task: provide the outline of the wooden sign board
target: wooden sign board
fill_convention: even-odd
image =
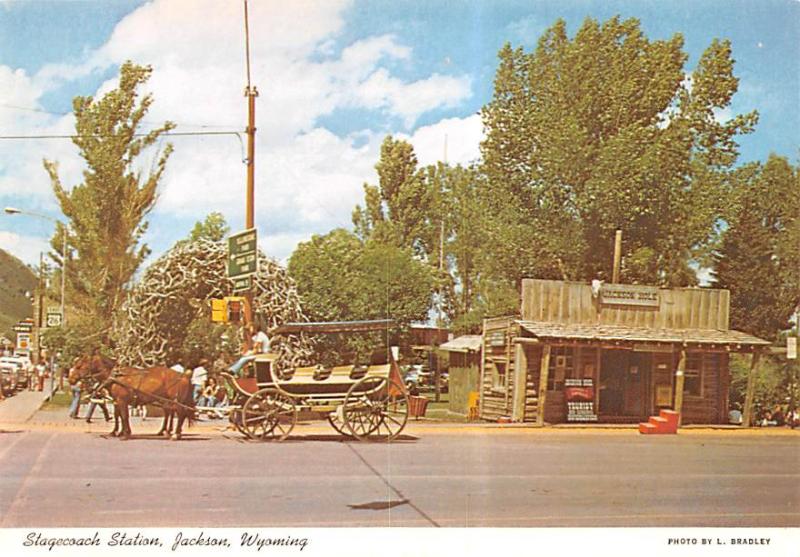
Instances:
[[[660,303],[659,296],[659,290],[655,287],[635,285],[611,284],[603,284],[600,290],[600,302],[605,305],[617,305],[647,307],[658,308]]]

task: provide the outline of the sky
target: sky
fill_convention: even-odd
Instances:
[[[573,35],[585,18],[637,17],[650,40],[683,34],[690,72],[714,37],[731,39],[739,90],[722,119],[758,108],[761,119],[754,133],[740,139],[741,162],[765,160],[773,152],[797,162],[800,124],[800,2],[793,0],[558,1],[504,0],[341,0],[295,1],[250,0],[251,77],[260,94],[256,111],[256,221],[261,249],[284,264],[298,243],[337,227],[351,227],[351,210],[363,200],[363,184],[377,182],[375,169],[381,142],[387,134],[410,140],[422,165],[443,161],[466,164],[479,159],[483,130],[478,112],[491,98],[498,51],[505,42],[532,50],[542,32],[562,17]],[[65,135],[73,132],[72,97],[101,95],[114,87],[119,67],[126,59],[154,67],[147,89],[155,97],[145,128],[171,119],[181,132],[244,131],[246,119],[243,6],[240,0],[0,0],[0,204],[62,219],[42,159],[57,161],[62,182],[68,186],[81,182],[82,160],[69,139],[2,139],[9,136]],[[244,228],[246,170],[244,133],[167,138],[174,146],[144,241],[152,248],[151,263],[211,212],[222,212],[234,232]],[[0,214],[0,247],[32,265],[46,249],[54,223],[30,216]],[[141,169],[148,170],[157,154],[155,149],[142,154]]]

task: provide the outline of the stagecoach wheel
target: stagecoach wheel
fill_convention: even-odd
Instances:
[[[253,439],[281,441],[287,438],[297,421],[297,409],[292,398],[281,393],[275,389],[267,388],[258,391],[249,398],[242,409],[242,424],[248,436]]]
[[[339,419],[336,412],[331,412],[327,418],[331,426],[340,434],[346,437],[353,437],[349,430],[347,426],[341,421]]]
[[[237,409],[233,409],[230,413],[229,418],[230,423],[234,426],[234,428],[246,437],[251,438],[250,434],[244,426],[243,409],[238,407]]]
[[[350,388],[345,398],[343,409],[344,423],[356,438],[363,441],[369,439],[391,441],[399,435],[405,426],[408,416],[408,400],[403,386],[395,384],[385,377],[365,377]]]

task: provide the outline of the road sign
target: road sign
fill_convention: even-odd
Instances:
[[[33,328],[33,324],[32,320],[28,321],[29,320],[24,320],[17,323],[13,328],[14,331],[18,333],[30,333]]]
[[[60,308],[51,308],[47,308],[46,321],[46,327],[60,327],[63,321],[63,317]]]
[[[787,338],[787,359],[797,359],[797,337],[789,336]]]
[[[18,333],[16,340],[16,349],[25,351],[29,350],[30,346],[30,333]]]
[[[249,229],[231,236],[228,240],[228,277],[234,279],[234,278],[245,277],[255,274],[258,269],[257,246],[257,233],[256,229]]]
[[[233,285],[233,293],[246,292],[251,289],[252,281],[252,277],[248,275],[248,276],[234,278],[232,279]]]

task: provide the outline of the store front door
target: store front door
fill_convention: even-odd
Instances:
[[[628,417],[632,422],[641,419],[647,415],[649,399],[648,395],[650,382],[651,366],[650,354],[644,353],[638,353],[627,350],[603,350],[601,357],[600,380],[599,413],[603,416],[609,418],[619,418],[623,421]]]
[[[623,415],[624,402],[625,380],[626,371],[629,352],[624,350],[603,350],[601,355],[599,405],[599,413],[604,416],[619,416]]]

